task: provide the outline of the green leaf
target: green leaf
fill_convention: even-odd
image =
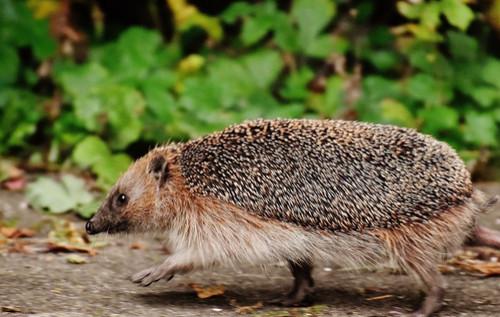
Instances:
[[[35,19],[31,11],[28,9],[26,1],[16,1],[2,0],[0,3],[0,42],[4,45],[12,45],[12,47],[23,47],[30,48],[36,59],[44,59],[55,53],[56,45],[55,40],[50,34],[48,24],[48,19]]]
[[[309,67],[303,67],[298,70],[293,72],[285,79],[285,83],[283,88],[281,91],[282,96],[288,99],[301,100],[305,100],[309,94],[309,90],[307,86],[310,81],[314,78],[314,73]]]
[[[162,69],[156,69],[151,72],[142,82],[141,80],[140,86],[143,90],[148,88],[152,86],[156,88],[165,90],[173,87],[177,80],[177,74],[170,70],[165,69],[161,68]]]
[[[479,45],[476,39],[466,35],[466,34],[458,32],[451,31],[447,34],[449,41],[450,51],[453,57],[457,59],[470,61],[476,59]]]
[[[337,46],[333,36],[329,35],[322,35],[317,37],[313,39],[311,43],[307,48],[305,52],[308,56],[319,58],[324,58],[336,52]]]
[[[263,50],[245,56],[242,60],[248,71],[250,76],[260,88],[267,89],[275,81],[278,75],[281,71],[283,67],[283,62],[280,55],[276,52],[271,50]]]
[[[162,55],[160,54],[160,50],[162,39],[159,32],[137,27],[131,27],[121,34],[117,42],[112,42],[103,47],[98,50],[94,50],[91,59],[100,62],[110,73],[114,82],[124,83],[132,85],[140,84],[143,80],[147,78],[151,69],[161,66]]]
[[[472,10],[461,0],[442,0],[441,5],[443,12],[445,16],[448,20],[450,24],[458,28],[463,31],[466,30],[474,18],[474,14]]]
[[[327,80],[326,87],[324,104],[320,112],[326,117],[334,117],[338,114],[339,110],[343,105],[345,96],[344,89],[345,84],[343,79],[339,76],[332,76]]]
[[[283,104],[278,107],[273,108],[272,110],[265,114],[265,118],[271,119],[280,118],[299,118],[303,117],[304,113],[304,105],[302,104],[295,103],[293,104],[287,104],[285,105]]]
[[[3,129],[0,129],[0,151],[4,150],[12,146],[20,146],[25,145],[28,138],[36,132],[38,122],[43,116],[43,109],[41,106],[39,97],[27,90],[15,89],[0,89],[0,125]]]
[[[93,196],[86,190],[84,182],[80,179],[71,175],[63,175],[61,178],[61,182],[57,182],[51,178],[47,177],[40,177],[34,182],[28,185],[26,194],[28,199],[32,205],[38,208],[46,210],[52,213],[63,213],[76,208],[81,205],[90,203],[93,199]]]
[[[436,47],[425,42],[425,45],[417,45],[408,52],[410,60],[411,65],[416,68],[435,77],[446,79],[450,79],[454,78],[454,69],[449,61],[449,58],[445,58],[436,48]]]
[[[434,90],[436,87],[436,82],[433,77],[423,73],[420,73],[410,78],[408,85],[408,91],[410,95],[417,99],[422,100],[428,100],[429,96],[433,94]]]
[[[398,1],[396,4],[398,10],[400,14],[401,14],[407,18],[412,19],[416,19],[420,17],[422,13],[423,6],[421,3],[411,4],[404,1]]]
[[[97,211],[101,204],[100,200],[95,200],[87,204],[84,204],[80,206],[78,206],[76,210],[79,216],[84,217],[82,218],[88,219],[92,217]]]
[[[249,46],[254,44],[260,40],[270,31],[273,21],[268,19],[267,17],[258,16],[254,18],[250,17],[246,19],[242,29],[241,35],[241,39],[244,45]]]
[[[156,85],[149,85],[144,88],[144,94],[146,101],[146,106],[149,111],[155,116],[156,121],[163,124],[172,122],[173,117],[172,113],[174,109],[178,108],[177,102],[169,92],[165,89],[160,86]]]
[[[130,87],[121,85],[102,85],[94,88],[89,94],[77,97],[74,103],[75,112],[77,117],[82,121],[87,129],[101,134],[106,124],[109,124],[110,132],[111,147],[115,149],[122,149],[139,138],[142,127],[142,123],[139,116],[143,113],[145,102],[141,94],[136,90]]]
[[[389,50],[374,50],[369,53],[367,57],[374,66],[378,69],[382,71],[384,71],[392,69],[398,63],[399,59],[398,55],[393,51]]]
[[[336,10],[336,3],[330,0],[294,0],[291,11],[291,16],[294,18],[298,25],[299,31],[299,42],[303,50],[307,50],[313,40],[331,20],[335,16]]]
[[[419,73],[410,78],[408,85],[408,94],[414,98],[423,101],[427,104],[446,104],[452,99],[453,95],[453,91],[451,86],[448,82],[436,80],[434,77],[424,73]]]
[[[298,37],[297,32],[294,28],[290,19],[287,15],[281,12],[277,12],[274,17],[274,37],[273,39],[280,48],[285,51],[292,52],[297,52],[299,49],[299,41]]]
[[[131,163],[129,155],[121,154],[112,155],[107,146],[100,138],[93,136],[89,136],[79,143],[74,149],[72,157],[75,162],[81,167],[91,167],[92,171],[98,176],[97,184],[103,188],[106,189],[113,185],[120,175],[120,174],[126,170]],[[84,213],[91,212],[84,208],[78,213]]]
[[[440,21],[439,18],[441,11],[441,6],[439,2],[434,1],[426,3],[423,3],[422,11],[420,16],[422,24],[426,26],[431,29],[435,29],[439,24]]]
[[[211,99],[219,101],[220,99],[223,102],[218,105],[212,105],[216,107],[220,106],[224,107],[233,103],[238,98],[249,95],[257,87],[257,83],[252,76],[249,76],[249,70],[239,61],[227,58],[221,58],[208,66],[208,80],[201,80],[197,78],[191,80],[191,95],[199,95],[200,99],[202,99],[203,92],[194,84],[203,84],[207,83],[206,87],[209,87],[210,91]],[[186,81],[186,96],[188,89],[188,81]],[[197,104],[193,104],[194,107],[199,106]],[[215,96],[220,93],[219,97]]]
[[[470,92],[470,94],[473,98],[481,107],[486,108],[487,108],[493,105],[495,101],[500,100],[500,90],[497,88],[481,86],[477,87],[473,87],[475,88]]]
[[[74,176],[68,174],[62,176],[61,179],[63,187],[66,191],[68,196],[75,204],[75,205],[86,204],[93,200],[93,196],[86,190],[84,181]]]
[[[375,76],[366,76],[363,82],[363,99],[368,99],[369,103],[377,103],[382,99],[391,97],[394,98],[401,94],[401,88],[399,82],[386,78],[379,76]]]
[[[381,101],[380,105],[381,117],[384,122],[403,126],[408,127],[415,127],[415,120],[413,116],[409,111],[405,105],[398,101],[393,99],[388,98]]]
[[[446,130],[450,130],[454,129],[458,127],[459,117],[458,112],[451,108],[443,106],[435,106],[431,107],[427,107],[418,112],[419,118],[423,120],[423,124],[422,129],[423,132],[435,135],[439,132]]]
[[[408,26],[408,31],[415,35],[418,39],[420,39],[424,41],[433,42],[440,42],[443,40],[443,36],[434,29],[431,28],[426,25],[420,24],[411,24],[409,25]]]
[[[493,113],[492,117],[498,122],[500,122],[500,107],[497,108],[497,109],[493,111]]]
[[[490,58],[484,63],[484,65],[482,68],[481,76],[484,81],[490,84],[496,86],[499,90],[500,88],[500,82],[499,78],[500,70],[500,59]]]
[[[107,146],[99,137],[93,136],[88,136],[83,140],[79,143],[78,143],[73,151],[72,156],[74,162],[83,168],[89,167],[102,160],[108,158],[111,154]]]
[[[0,87],[6,84],[9,84],[15,82],[17,78],[19,65],[19,58],[15,49],[11,47],[2,45],[0,48]]]
[[[98,180],[97,181],[98,185],[106,189],[112,186],[117,180],[122,173],[127,170],[132,161],[128,155],[124,154],[117,154],[108,157],[95,163],[92,169],[98,176]]]
[[[110,77],[109,72],[100,64],[92,62],[80,66],[74,65],[66,66],[59,70],[56,75],[58,78],[65,92],[70,94],[73,97],[84,96],[90,93],[96,86],[101,85]]]
[[[247,16],[253,13],[255,8],[255,5],[250,5],[249,3],[243,2],[235,2],[230,5],[221,15],[221,17],[224,22],[232,24],[232,23],[236,22],[237,18],[241,17],[242,16]]]
[[[471,112],[466,113],[465,120],[464,134],[464,138],[466,141],[479,146],[495,146],[498,144],[497,137],[498,130],[494,117],[487,113],[480,113],[471,111]]]
[[[33,49],[35,56],[40,59],[45,59],[56,53],[57,44],[56,43],[54,37],[52,37],[49,31],[48,20],[34,20],[33,24],[30,26],[30,30],[29,41]]]

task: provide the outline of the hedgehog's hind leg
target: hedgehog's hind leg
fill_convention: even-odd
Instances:
[[[314,281],[311,275],[313,267],[310,261],[304,261],[296,262],[298,261],[289,260],[288,262],[290,270],[294,278],[293,288],[287,296],[283,299],[273,301],[273,303],[278,303],[283,306],[308,306],[312,304],[312,295],[314,287]]]
[[[424,286],[424,290],[426,294],[424,299],[419,309],[411,315],[415,317],[427,317],[438,311],[442,308],[446,282],[434,263],[427,263],[423,265],[417,265],[414,263],[407,263],[406,270],[417,280]]]
[[[391,259],[418,283],[426,295],[419,309],[411,315],[415,317],[427,317],[440,310],[442,306],[446,283],[438,269],[438,265],[441,255],[439,250],[445,249],[444,243],[439,242],[440,237],[431,225],[428,224],[424,227],[423,225],[410,228],[404,228],[397,231],[380,232],[381,236],[386,241]]]

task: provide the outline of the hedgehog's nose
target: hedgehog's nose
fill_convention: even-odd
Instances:
[[[92,219],[88,221],[87,220],[85,227],[87,233],[91,235],[96,233],[95,227],[93,222]]]

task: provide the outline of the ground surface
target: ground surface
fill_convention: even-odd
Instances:
[[[140,240],[146,248],[131,249],[130,244],[139,240],[117,239],[106,238],[110,243],[95,256],[88,257],[88,263],[78,265],[67,263],[66,255],[47,253],[12,253],[0,254],[0,307],[13,307],[21,312],[0,312],[1,316],[88,316],[237,316],[234,305],[250,305],[278,297],[287,291],[291,284],[291,278],[285,266],[276,265],[263,272],[259,269],[250,267],[239,270],[220,269],[212,272],[201,272],[176,277],[170,282],[161,281],[146,288],[140,287],[127,280],[132,273],[160,262],[162,257],[159,244],[152,240],[144,239]],[[285,309],[266,304],[261,308],[250,313],[256,316],[388,316],[410,311],[417,306],[421,298],[408,277],[384,271],[374,272],[354,272],[333,270],[324,264],[316,268],[314,276],[317,283],[316,306],[305,309]],[[500,316],[500,278],[481,278],[464,274],[455,273],[446,276],[449,285],[444,310],[437,316]],[[26,208],[21,196],[0,191],[0,210],[5,218],[18,217],[22,224],[29,225],[40,220],[40,216]],[[199,300],[189,283],[196,283],[203,286],[224,285],[225,295]],[[481,217],[481,222],[495,229],[500,229],[500,206],[497,205],[493,211]],[[482,185],[487,192],[500,194],[500,185]]]

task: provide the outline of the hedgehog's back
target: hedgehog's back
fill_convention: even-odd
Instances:
[[[409,129],[388,126],[346,121],[321,120],[258,120],[230,127],[223,131],[189,142],[182,146],[179,161],[188,186],[194,193],[219,199],[236,205],[256,215],[313,228],[335,231],[362,230],[366,228],[388,228],[411,222],[422,222],[454,206],[462,204],[472,193],[470,177],[462,162],[449,146]]]

